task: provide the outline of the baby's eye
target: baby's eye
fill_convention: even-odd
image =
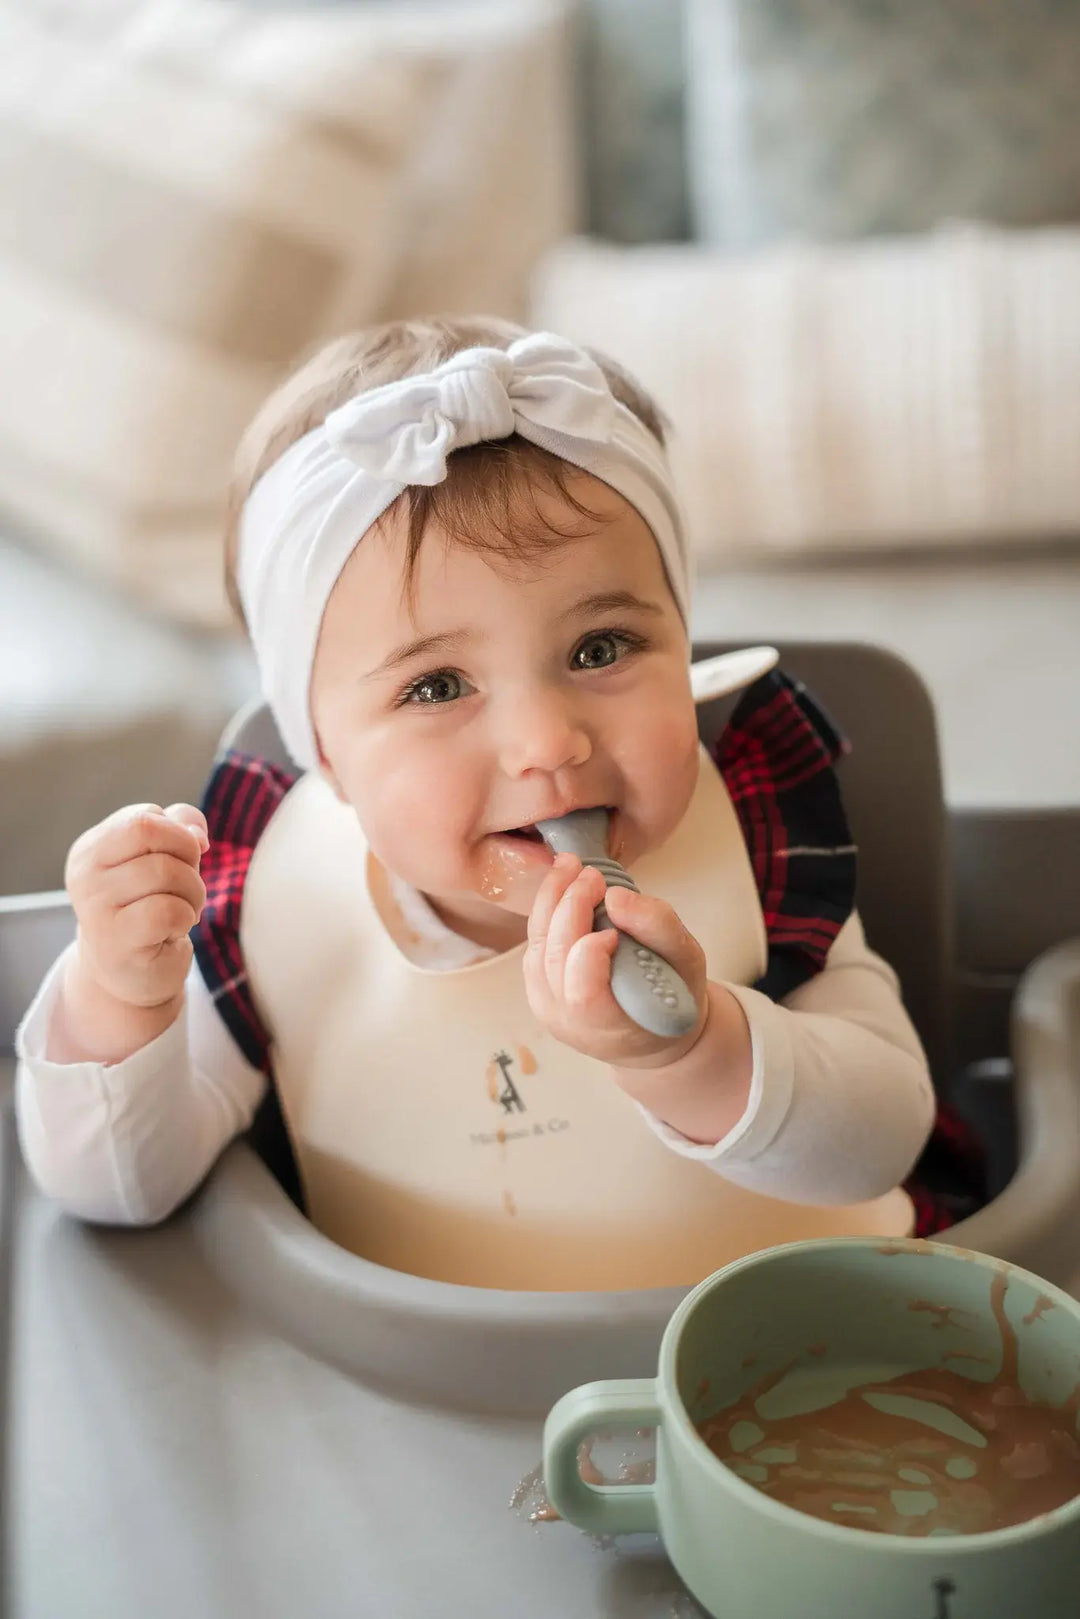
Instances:
[[[455,671],[442,670],[425,675],[407,687],[401,696],[401,703],[410,703],[416,706],[441,706],[460,698],[466,683]]]
[[[629,651],[640,650],[644,645],[642,638],[625,631],[609,631],[589,635],[575,649],[571,661],[574,668],[587,670],[607,667],[616,662]]]

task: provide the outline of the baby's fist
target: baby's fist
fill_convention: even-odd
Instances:
[[[614,887],[606,891],[603,876],[571,855],[559,855],[538,894],[530,916],[524,970],[527,997],[534,1014],[554,1036],[572,1048],[615,1067],[660,1067],[676,1060],[693,1046],[704,1024],[706,1012],[706,966],[704,952],[668,903],[657,898]],[[688,986],[699,1008],[699,1022],[690,1034],[677,1040],[665,1039],[640,1028],[618,1005],[611,991],[611,959],[619,939],[614,929],[593,932],[593,913],[602,900],[616,926],[667,960]]]
[[[207,823],[198,808],[182,803],[164,809],[151,803],[125,807],[82,835],[70,849],[64,879],[78,922],[78,961],[84,973],[113,999],[134,1007],[149,1008],[174,1000],[182,990],[193,953],[189,934],[201,915],[207,894],[199,870],[201,856],[208,847]]]

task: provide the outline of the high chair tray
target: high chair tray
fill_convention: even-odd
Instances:
[[[671,1619],[698,1613],[653,1538],[600,1547],[564,1524],[528,1521],[536,1495],[523,1487],[539,1461],[542,1417],[451,1410],[402,1399],[295,1346],[266,1324],[222,1275],[199,1201],[157,1229],[124,1231],[89,1228],[64,1215],[33,1188],[18,1157],[10,1095],[12,1066],[0,1060],[0,1218],[2,1222],[6,1487],[1,1499],[5,1619],[354,1619],[357,1615],[402,1619],[607,1619]],[[627,1327],[630,1349],[612,1373],[649,1372],[672,1299],[665,1293]],[[570,1357],[563,1388],[589,1368]]]

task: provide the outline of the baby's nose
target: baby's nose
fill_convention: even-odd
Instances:
[[[553,772],[584,763],[591,755],[593,745],[578,704],[565,695],[547,690],[520,692],[505,705],[500,724],[500,752],[503,769],[507,775],[518,775],[530,770]]]

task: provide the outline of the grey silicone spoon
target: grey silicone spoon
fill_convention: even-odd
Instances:
[[[677,1038],[691,1032],[698,1018],[698,1008],[687,985],[667,961],[622,931],[612,960],[611,983],[614,998],[626,1014],[641,1027],[661,1037]],[[639,891],[631,876],[607,852],[608,812],[602,808],[575,811],[563,817],[536,822],[536,828],[553,853],[568,852],[576,854],[584,864],[599,869],[608,887],[617,886]],[[594,929],[615,929],[602,902],[594,912]]]

